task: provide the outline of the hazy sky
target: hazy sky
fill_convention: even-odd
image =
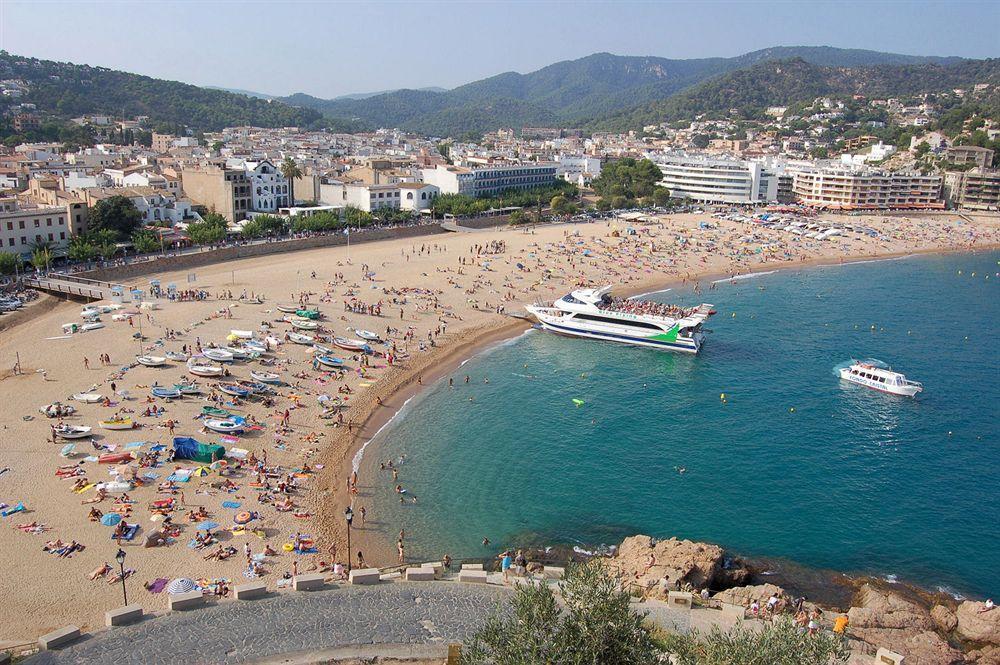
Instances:
[[[418,2],[297,2],[238,0],[223,2],[209,0],[69,2],[38,0],[0,0],[0,48],[17,54],[96,65],[193,83],[284,94],[300,91],[324,97],[402,87],[453,86],[509,70],[528,72],[551,63],[599,52],[681,58],[735,55],[774,45],[827,45],[925,55],[955,55],[980,58],[1000,56],[1000,1],[987,2],[711,2]]]

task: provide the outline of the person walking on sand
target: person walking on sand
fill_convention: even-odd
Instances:
[[[83,362],[85,369],[89,370],[90,366],[89,365],[89,359],[85,356],[84,355]]]
[[[358,567],[364,569],[362,568],[366,568],[365,559],[364,561],[363,553],[360,549],[357,553],[357,555]]]

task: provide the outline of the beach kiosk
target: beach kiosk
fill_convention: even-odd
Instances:
[[[150,287],[150,292],[153,298],[157,298],[161,296],[161,283],[159,279],[154,279],[149,281]]]
[[[125,292],[124,286],[116,284],[111,287],[111,299],[112,303],[119,304],[123,304],[124,300]]]

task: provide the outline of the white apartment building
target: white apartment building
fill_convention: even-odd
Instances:
[[[835,209],[942,208],[944,204],[941,200],[942,180],[940,176],[846,168],[842,166],[804,167],[793,171],[793,191],[797,200],[808,205]]]
[[[601,175],[602,160],[597,157],[559,154],[555,159],[557,164],[556,176],[578,186],[589,186],[591,181]]]
[[[56,252],[65,249],[71,235],[67,209],[63,207],[43,206],[34,206],[20,202],[14,197],[0,199],[0,251],[16,253],[29,257],[36,245],[46,244]]]
[[[655,155],[651,157],[664,176],[658,184],[667,189],[672,197],[692,199],[709,203],[753,204],[776,201],[778,197],[778,182],[782,169],[779,165],[767,166],[761,162],[685,155]]]
[[[227,169],[244,169],[251,186],[251,210],[259,212],[277,213],[280,208],[289,206],[291,202],[289,198],[289,183],[273,163],[268,160],[254,161],[247,161],[240,159],[232,159],[227,161]]]
[[[474,197],[495,196],[510,190],[523,190],[554,185],[556,176],[556,164],[552,162],[541,162],[529,164],[514,164],[498,163],[485,166],[469,167],[438,165],[433,169],[421,169],[423,181],[436,186],[442,194],[460,194]]]
[[[405,182],[397,184],[400,190],[400,208],[404,210],[421,211],[429,208],[436,197],[441,193],[437,186],[420,182]]]

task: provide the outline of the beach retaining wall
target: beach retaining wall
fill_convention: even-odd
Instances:
[[[163,256],[150,260],[106,267],[75,273],[76,276],[99,280],[115,281],[119,282],[148,274],[185,270],[230,261],[278,253],[347,245],[349,236],[338,233],[333,234],[317,235],[270,242],[231,246],[191,253]],[[426,236],[447,233],[438,223],[380,229],[368,229],[352,233],[350,239],[351,245],[369,242]]]

